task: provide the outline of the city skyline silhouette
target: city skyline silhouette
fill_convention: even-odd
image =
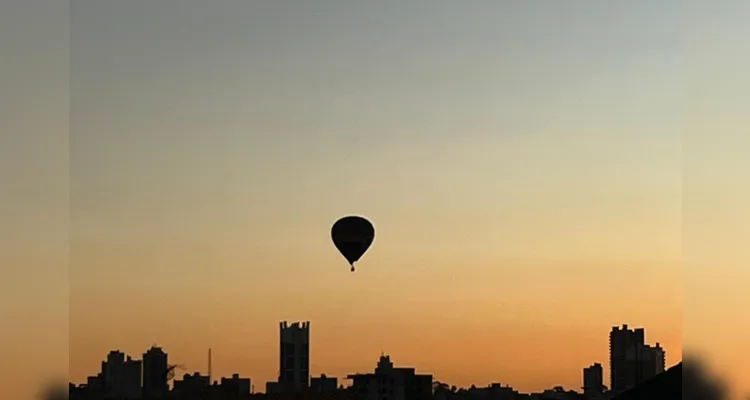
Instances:
[[[666,363],[665,353],[656,340],[654,347],[646,342],[645,329],[624,325],[611,327],[607,354],[578,369],[584,374],[578,387],[566,387],[558,383],[527,392],[543,393],[549,391],[579,392],[592,400],[602,400],[606,397],[593,397],[607,394],[608,398],[634,388],[668,370],[675,365]],[[230,379],[247,379],[246,393],[299,393],[315,386],[312,379],[335,379],[332,389],[350,387],[346,380],[364,371],[350,371],[340,376],[315,369],[316,361],[311,355],[311,349],[315,348],[315,339],[311,323],[307,321],[293,323],[285,321],[279,324],[277,355],[277,363],[292,363],[286,366],[277,364],[275,379],[267,381],[260,381],[237,370],[228,375]],[[213,349],[209,347],[203,368],[189,367],[169,355],[168,348],[153,343],[141,360],[119,349],[112,349],[104,360],[110,363],[137,362],[143,377],[140,381],[145,391],[147,371],[144,366],[149,354],[155,352],[165,354],[156,376],[161,375],[164,386],[171,380],[174,384],[173,391],[178,394],[189,379],[206,379],[204,385],[216,385],[228,378],[217,373]],[[418,374],[429,374],[429,385],[433,391],[436,384],[450,388],[458,388],[505,387],[517,393],[521,392],[509,381],[498,377],[486,383],[475,382],[461,386],[452,383],[444,377],[437,376],[429,370],[429,366],[423,367],[412,365]],[[96,391],[103,383],[111,373],[102,363],[101,371],[87,376],[83,381],[70,383],[81,387],[76,390],[86,394],[86,385]],[[384,349],[379,355],[378,369],[383,362],[402,368],[406,366]],[[604,359],[617,361],[617,365],[603,362]],[[587,372],[593,368],[599,368],[592,376]],[[650,354],[639,355],[642,350]],[[301,354],[299,346],[305,346]],[[300,356],[303,364],[297,364]],[[603,363],[611,366],[602,368]],[[610,377],[616,380],[614,386]],[[661,361],[654,358],[657,354]],[[291,344],[292,350],[286,349]],[[317,353],[325,355],[325,351]]]
[[[521,393],[508,384],[493,382],[485,386],[458,387],[437,379],[431,374],[395,364],[389,355],[382,352],[375,368],[371,372],[349,374],[344,378],[353,384],[342,384],[340,379],[322,374],[316,377],[309,374],[309,360],[310,326],[309,322],[280,323],[279,367],[277,380],[268,382],[264,393],[257,391],[251,378],[235,373],[230,377],[218,377],[212,373],[212,352],[208,351],[208,369],[206,375],[198,372],[189,373],[183,365],[170,363],[162,348],[154,345],[145,352],[142,360],[137,360],[117,350],[110,351],[98,374],[88,377],[85,384],[47,386],[42,397],[46,400],[81,400],[126,399],[161,399],[182,400],[188,399],[239,400],[253,398],[284,399],[338,399],[347,400],[375,398],[424,400],[428,399],[561,400],[660,400],[669,399],[708,400],[729,400],[737,397],[729,397],[726,382],[706,369],[705,361],[694,355],[689,355],[683,378],[683,361],[667,368],[662,357],[658,369],[643,373],[645,368],[653,368],[652,359],[638,357],[635,364],[623,364],[609,370],[613,378],[617,377],[619,389],[612,389],[603,384],[603,371],[599,362],[583,369],[582,393],[559,386],[534,393]],[[611,349],[624,345],[624,335],[642,342],[642,329],[629,329],[625,326],[612,328],[610,335],[610,358],[622,350]],[[295,343],[304,345],[302,353],[294,349]],[[187,371],[181,378],[177,378],[176,370]]]

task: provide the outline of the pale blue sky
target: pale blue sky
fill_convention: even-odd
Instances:
[[[667,264],[685,262],[687,284],[715,283],[702,303],[726,310],[748,302],[747,296],[721,296],[746,280],[748,220],[748,116],[748,7],[744,2],[446,1],[210,1],[186,0],[74,1],[69,14],[61,1],[27,0],[4,3],[0,9],[0,127],[0,181],[3,185],[3,275],[0,294],[4,337],[20,339],[51,323],[66,330],[68,227],[73,235],[70,275],[72,332],[85,342],[85,327],[101,315],[92,308],[103,280],[138,289],[155,302],[185,296],[210,276],[215,280],[207,299],[211,308],[225,305],[218,292],[258,291],[285,273],[306,276],[339,261],[327,242],[327,226],[339,215],[362,212],[375,220],[379,235],[371,259],[380,279],[411,276],[405,265],[432,265],[434,275],[445,276],[459,262],[466,277],[486,276],[490,264],[509,259],[554,270],[556,265]],[[731,314],[696,312],[692,320],[697,332],[707,314],[729,322]],[[122,307],[129,293],[118,294],[100,307]],[[561,382],[579,378],[578,369],[549,379]],[[170,249],[191,247],[190,255],[152,248],[156,242]],[[290,306],[278,311],[293,318],[302,311]],[[87,354],[76,368],[76,374],[92,365]],[[294,255],[283,255],[285,243],[296,243]],[[581,266],[593,281],[607,277]],[[247,278],[237,279],[244,266],[253,266]],[[320,278],[338,282],[337,270]],[[471,285],[454,275],[452,285]],[[194,266],[215,262],[209,271]],[[136,274],[148,271],[150,283]]]
[[[555,174],[569,174],[580,186],[595,187],[598,180],[644,180],[643,184],[674,186],[679,175],[678,118],[686,72],[679,68],[684,41],[678,2],[665,2],[659,7],[614,6],[587,2],[515,5],[508,2],[475,2],[468,6],[450,2],[418,3],[312,2],[231,2],[178,7],[168,2],[78,2],[73,10],[72,52],[72,171],[75,220],[85,224],[87,217],[102,222],[97,209],[121,202],[171,203],[165,196],[181,196],[168,207],[217,207],[216,197],[231,190],[234,199],[257,204],[258,217],[276,218],[261,205],[287,206],[291,212],[309,213],[299,202],[310,204],[309,191],[314,190],[335,206],[372,207],[368,202],[405,204],[403,182],[438,175],[442,191],[464,192],[471,187],[477,201],[493,202],[506,195],[497,174],[514,175],[521,185],[548,185],[567,180]],[[425,182],[413,201],[425,208],[441,201]],[[117,209],[124,220],[133,216],[124,209]],[[444,212],[448,204],[433,205]]]

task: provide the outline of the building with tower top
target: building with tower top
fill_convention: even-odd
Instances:
[[[286,393],[306,391],[309,386],[310,374],[309,370],[310,362],[310,321],[291,323],[284,321],[279,323],[279,369],[278,380],[275,382],[268,382],[266,388],[266,393]]]

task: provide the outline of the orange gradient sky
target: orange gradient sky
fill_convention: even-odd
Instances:
[[[583,367],[600,361],[608,378],[608,332],[614,324],[646,328],[646,342],[664,345],[669,366],[682,359],[684,290],[724,299],[721,289],[705,289],[709,279],[741,281],[748,258],[739,248],[744,228],[719,229],[715,199],[702,196],[706,190],[735,200],[720,204],[725,219],[750,226],[740,205],[750,191],[717,170],[743,171],[749,119],[739,112],[743,87],[733,80],[750,62],[738,55],[732,71],[702,60],[730,53],[730,47],[709,47],[705,38],[734,38],[741,33],[740,12],[643,1],[619,5],[594,2],[513,4],[506,2],[451,3],[245,2],[73,1],[70,15],[69,72],[68,114],[38,104],[34,94],[52,90],[53,82],[40,82],[14,114],[45,113],[49,118],[16,124],[16,130],[41,131],[69,123],[70,140],[9,139],[18,151],[2,160],[17,211],[9,221],[20,229],[7,247],[11,265],[22,265],[4,285],[8,337],[43,342],[66,360],[70,379],[79,382],[95,372],[108,351],[115,348],[138,357],[154,342],[166,348],[172,361],[205,373],[207,348],[214,349],[214,375],[237,373],[251,377],[258,391],[276,375],[279,320],[312,321],[311,373],[338,376],[371,369],[383,350],[399,365],[410,365],[452,384],[465,385],[500,381],[525,392],[559,385],[579,389]],[[366,215],[376,226],[376,240],[353,274],[329,241],[330,224],[347,213]],[[709,341],[704,323],[733,320],[728,310],[748,300],[739,293],[716,306],[720,312],[684,314],[695,344]],[[33,189],[13,170],[47,180],[46,192]],[[714,109],[699,99],[721,93],[726,105]],[[727,349],[717,351],[736,374],[740,371]],[[30,166],[31,148],[47,169]],[[55,251],[32,251],[44,239]],[[30,72],[19,62],[14,76]],[[724,124],[705,139],[716,120]],[[726,248],[719,258],[707,249]],[[26,347],[14,347],[19,359]]]

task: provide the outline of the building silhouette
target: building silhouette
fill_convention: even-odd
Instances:
[[[714,388],[697,387],[689,378],[685,381],[686,397],[683,397],[682,361],[680,363],[667,370],[662,372],[638,385],[615,396],[612,400],[680,399],[684,398],[689,399],[711,400],[724,398],[722,396],[718,396]]]
[[[657,342],[655,346],[645,345],[645,330],[641,328],[632,330],[628,329],[628,325],[624,324],[621,328],[613,327],[610,333],[610,385],[613,394],[617,394],[634,387],[665,371],[665,352]]]
[[[627,380],[629,384],[628,389],[644,382],[654,377],[664,371],[665,367],[665,355],[663,350],[657,342],[656,346],[651,346],[643,344],[635,344],[628,349],[626,353],[626,370]]]
[[[310,381],[310,391],[317,393],[326,393],[336,391],[338,387],[338,381],[336,377],[329,377],[323,374],[319,377],[312,377]]]
[[[279,327],[279,373],[277,382],[269,382],[266,389],[266,393],[296,392],[301,392],[308,389],[310,376],[309,369],[310,361],[309,357],[310,351],[310,322],[295,322],[290,324],[286,321],[282,321]]]
[[[174,379],[172,393],[172,398],[188,398],[192,396],[201,395],[205,396],[208,392],[210,387],[210,378],[197,372],[192,375],[186,373],[181,380]]]
[[[223,397],[227,399],[233,399],[244,398],[250,395],[251,391],[251,378],[241,378],[238,374],[234,373],[231,378],[222,377],[220,386]]]
[[[141,392],[141,380],[142,368],[141,361],[134,360],[130,357],[119,351],[116,350],[109,353],[106,360],[102,362],[102,368],[100,376],[100,384],[103,394],[115,398],[135,399],[140,398]]]
[[[165,398],[169,391],[168,383],[170,370],[168,363],[168,355],[159,347],[153,346],[143,354],[142,365],[143,363],[143,376],[142,387],[144,397],[150,399],[158,399]]]
[[[415,368],[395,367],[389,356],[382,353],[372,373],[358,373],[346,376],[352,382],[348,387],[340,386],[337,379],[324,374],[310,379],[309,372],[309,322],[281,322],[279,334],[279,381],[269,382],[265,394],[254,393],[250,378],[242,378],[238,373],[211,383],[211,358],[209,353],[208,377],[196,372],[175,380],[171,391],[169,385],[177,365],[168,365],[168,354],[155,345],[143,353],[143,360],[135,360],[116,349],[108,353],[97,375],[88,377],[84,385],[69,384],[68,395],[70,400],[290,400],[562,400],[601,400],[637,398],[643,400],[640,393],[649,393],[669,376],[669,388],[675,388],[674,379],[681,379],[681,369],[665,373],[665,352],[657,342],[654,346],[645,345],[645,333],[644,329],[613,328],[610,334],[611,379],[620,387],[618,392],[607,392],[603,382],[603,369],[601,364],[595,363],[583,369],[583,394],[558,386],[536,393],[520,393],[509,386],[495,383],[482,387],[459,388],[434,380],[431,374],[417,374]],[[61,398],[63,390],[57,389],[46,392],[49,400]]]
[[[424,375],[416,374],[415,368],[395,368],[388,355],[381,356],[373,373],[348,375],[347,378],[353,381],[351,389],[355,398],[363,400],[424,400],[431,399],[433,394],[432,387],[433,379],[432,375]]]
[[[518,396],[517,398],[525,399],[528,398],[535,400],[580,400],[585,399],[585,396],[572,390],[566,390],[561,386],[555,386],[554,388],[548,389],[540,393],[534,393],[527,397],[525,396]]]
[[[602,398],[605,388],[603,381],[603,369],[601,363],[595,363],[590,366],[583,369],[583,393],[586,398],[592,400]]]
[[[617,327],[613,327],[610,333],[609,341],[610,351],[610,385],[611,389],[614,393],[618,393],[627,389],[635,385],[635,382],[631,380],[635,374],[628,374],[628,364],[627,353],[630,348],[637,345],[644,345],[645,341],[645,332],[643,328],[633,330],[629,329],[627,324],[623,324],[622,328]]]
[[[433,382],[433,394],[432,398],[435,400],[537,400],[541,397],[539,394],[532,396],[528,394],[523,395],[509,386],[498,383],[492,383],[485,387],[476,387],[472,385],[469,389],[459,388],[440,382]]]

